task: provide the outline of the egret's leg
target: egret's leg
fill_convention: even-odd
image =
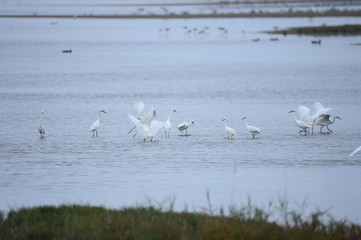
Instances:
[[[96,135],[98,138],[98,131],[96,129]]]
[[[322,130],[324,126],[321,126],[320,131],[321,134],[322,132]]]
[[[153,142],[153,137],[151,137],[150,142]]]
[[[329,132],[332,132],[332,130],[328,128],[328,125],[326,126]]]
[[[95,131],[93,131],[93,136],[94,138]]]
[[[129,134],[137,127],[135,125],[133,128],[128,131],[128,135]]]
[[[255,138],[255,134],[252,134],[253,140]]]

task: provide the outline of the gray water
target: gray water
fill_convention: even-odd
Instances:
[[[154,202],[165,205],[173,199],[177,210],[187,209],[197,211],[207,206],[207,191],[214,207],[245,206],[249,197],[254,204],[262,207],[285,197],[295,208],[306,200],[309,211],[330,209],[330,214],[336,217],[359,221],[361,214],[361,153],[349,158],[349,154],[361,144],[360,110],[361,98],[361,48],[350,44],[360,42],[360,37],[322,37],[322,45],[311,45],[315,37],[279,36],[279,41],[271,42],[270,36],[260,32],[282,27],[359,22],[359,18],[268,19],[132,20],[53,19],[0,19],[0,108],[2,125],[0,143],[0,210],[45,204],[82,203],[116,208]],[[154,106],[158,113],[157,119],[165,122],[172,107],[179,111],[171,116],[173,126],[169,140],[161,131],[152,142],[144,143],[141,137],[127,134],[132,124],[125,113],[136,114],[131,103],[137,100],[145,102],[147,110]],[[317,101],[332,109],[331,114],[343,118],[330,126],[333,134],[320,134],[317,126],[313,135],[302,136],[288,111],[302,104],[309,107]],[[106,110],[98,137],[93,137],[88,128],[98,117],[98,109]],[[174,125],[194,119],[195,123],[189,129],[190,136],[180,136]],[[262,132],[253,140],[242,121],[243,116],[248,116],[248,124],[260,127]],[[238,130],[239,134],[232,140],[227,139],[222,120],[226,116],[228,125]],[[185,34],[183,26],[200,29],[208,26],[207,35]],[[42,110],[46,138],[40,138],[37,130]],[[219,33],[218,27],[227,27],[228,34]],[[61,53],[65,49],[73,49],[71,54]],[[167,33],[158,29],[171,28]],[[260,38],[260,42],[252,42],[253,38]]]

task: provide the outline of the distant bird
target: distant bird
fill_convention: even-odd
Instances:
[[[144,110],[145,106],[144,102],[140,101],[135,101],[134,103],[133,101],[133,106],[137,112],[138,116],[138,117],[142,122],[143,123],[149,123],[155,118],[157,114],[156,115],[156,110],[153,108],[152,107],[148,113],[147,114]],[[128,134],[133,131],[136,127],[135,125],[133,128],[128,131]],[[136,132],[134,136],[137,134]]]
[[[358,152],[361,151],[361,146],[360,146],[354,150],[348,157],[352,157],[354,155]]]
[[[245,117],[241,119],[244,120],[245,120],[245,124],[247,129],[252,135],[253,138],[255,138],[255,134],[256,135],[260,133],[260,129],[259,128],[254,126],[250,126],[248,125],[246,120],[247,118],[248,117]]]
[[[298,131],[300,132],[298,133],[304,132],[304,135],[307,135],[308,129],[312,127],[312,125],[311,124],[301,120],[296,119],[296,116],[294,116],[294,120],[297,126],[303,130]],[[293,113],[297,112],[295,110],[291,110],[290,112],[289,110],[289,113]]]
[[[42,123],[42,122],[44,111],[42,111],[41,114],[40,118],[40,122],[38,126],[38,130],[41,138],[45,137],[45,129]]]
[[[93,138],[95,135],[98,136],[98,129],[100,128],[101,124],[101,113],[105,113],[107,112],[103,110],[99,110],[98,113],[99,113],[99,117],[98,120],[95,121],[90,127],[89,132],[93,132]]]
[[[190,125],[193,124],[194,126],[194,120],[189,121],[191,122],[186,122],[180,123],[177,127],[178,130],[182,132],[182,136],[183,134],[184,130],[186,132],[186,136],[188,136],[187,130]]]
[[[310,42],[313,44],[317,44],[321,45],[321,40],[314,40]]]
[[[222,121],[224,122],[224,126],[226,131],[228,134],[227,138],[229,139],[233,139],[233,136],[237,134],[237,131],[234,129],[226,125],[226,118],[223,118]]]
[[[137,132],[139,132],[143,135],[142,136],[145,143],[148,139],[151,143],[153,140],[154,136],[158,133],[160,129],[164,127],[164,122],[158,121],[156,120],[152,120],[150,127],[139,119],[135,117],[129,113],[127,113],[127,114],[129,118],[135,125],[137,129]]]
[[[178,112],[173,108],[172,108],[168,117],[168,118],[165,123],[165,134],[166,138],[167,136],[169,137],[170,130],[172,125],[171,124],[170,119],[173,111],[174,112]]]
[[[63,50],[62,53],[72,53],[72,49],[65,49],[67,50]]]
[[[330,115],[328,114],[322,114],[315,120],[316,124],[316,125],[321,126],[320,131],[320,133],[324,133],[322,131],[323,127],[325,127],[326,126],[329,132],[332,132],[332,130],[327,127],[335,122],[335,119],[338,119],[342,120],[341,118],[337,116],[333,117],[333,121],[330,120]]]

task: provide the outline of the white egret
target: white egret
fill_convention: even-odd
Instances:
[[[42,123],[43,119],[44,110],[43,112],[42,110],[40,118],[40,122],[38,126],[38,130],[41,138],[45,137],[45,129]]]
[[[303,133],[304,131],[305,135],[307,135],[308,129],[312,127],[312,125],[311,124],[301,120],[296,119],[296,116],[294,116],[294,120],[297,126],[301,128],[302,130],[301,129],[299,133],[301,134],[302,131]],[[291,110],[290,112],[289,110],[289,113],[293,113],[297,112],[295,110]]]
[[[135,101],[134,103],[133,101],[133,106],[137,112],[138,116],[138,117],[143,123],[147,123],[152,121],[156,116],[156,110],[153,108],[152,107],[148,113],[147,114],[144,110],[145,106],[144,102],[140,101]],[[136,129],[136,126],[129,130],[128,134],[129,133],[132,132],[135,127]],[[136,132],[134,136],[137,134]]]
[[[229,139],[233,139],[233,136],[237,134],[237,131],[234,129],[226,125],[226,118],[223,118],[222,121],[224,122],[224,126],[226,131],[228,134],[227,138]]]
[[[172,113],[172,112],[176,112],[177,114],[177,111],[173,108],[172,108],[168,117],[168,118],[165,123],[165,134],[166,138],[167,136],[169,137],[170,130],[172,125],[171,124],[170,120]]]
[[[329,125],[334,123],[336,118],[337,119],[343,120],[341,118],[337,116],[333,117],[333,121],[330,120],[330,115],[328,114],[321,114],[316,120],[316,125],[321,126],[320,131],[320,133],[324,133],[322,131],[323,127],[325,127],[326,126],[329,132],[332,132],[332,130],[328,127]]]
[[[137,131],[142,133],[143,139],[145,143],[148,138],[151,142],[153,141],[153,137],[158,133],[160,129],[164,127],[164,122],[153,120],[149,126],[141,121],[142,120],[138,119],[129,113],[127,113],[128,116],[130,120],[134,123],[136,128],[137,128]]]
[[[322,114],[324,114],[333,109],[329,108],[326,108],[319,102],[315,102],[312,107],[313,107],[313,109],[312,114],[309,108],[302,105],[301,104],[298,108],[298,112],[300,117],[300,120],[306,122],[306,123],[311,125],[312,133],[313,135],[313,128],[315,124],[315,120]]]
[[[255,138],[255,134],[256,135],[260,133],[260,129],[259,128],[254,126],[250,126],[248,125],[246,120],[247,118],[248,117],[245,117],[241,119],[244,120],[245,120],[245,125],[248,131],[251,133],[253,138]]]
[[[187,130],[192,123],[194,126],[194,120],[192,120],[188,122],[185,122],[178,124],[177,129],[182,132],[182,137],[183,135],[184,130],[186,132],[186,136],[188,136]]]
[[[352,157],[354,155],[358,152],[361,151],[361,146],[360,146],[354,150],[348,157]]]
[[[98,113],[99,113],[99,117],[98,120],[97,120],[93,123],[92,124],[90,127],[89,132],[93,132],[93,138],[95,135],[98,136],[98,129],[100,128],[101,124],[101,113],[105,113],[107,112],[103,110],[99,110]]]

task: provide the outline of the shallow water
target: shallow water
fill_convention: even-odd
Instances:
[[[311,20],[303,19],[131,20],[53,19],[0,19],[0,37],[0,109],[3,125],[0,142],[0,209],[5,209],[43,204],[80,203],[101,204],[111,208],[145,203],[149,200],[165,205],[175,197],[175,209],[199,210],[207,205],[206,192],[210,193],[211,202],[216,207],[246,204],[249,196],[256,205],[267,206],[270,201],[277,202],[279,198],[286,197],[294,207],[306,200],[310,211],[316,208],[329,209],[332,216],[359,221],[361,214],[361,154],[346,158],[361,142],[361,128],[359,124],[361,97],[361,47],[349,45],[359,41],[359,37],[323,37],[321,45],[311,45],[312,37],[280,36],[277,42],[269,41],[270,36],[259,32],[280,27],[358,22],[358,18],[316,18]],[[165,121],[173,106],[179,113],[173,113],[171,121],[174,126],[183,121],[196,120],[189,129],[190,136],[179,136],[177,129],[173,127],[169,140],[160,132],[151,143],[127,134],[132,125],[125,112],[136,113],[131,104],[135,99],[144,101],[147,108],[156,107],[159,120]],[[332,108],[331,114],[343,118],[329,127],[334,130],[332,134],[320,134],[317,126],[314,135],[302,136],[288,111],[302,104],[310,107],[316,100]],[[91,123],[98,118],[97,109],[107,110],[98,137],[93,138],[88,130]],[[240,119],[248,115],[248,124],[260,127],[262,133],[253,140]],[[222,120],[225,116],[228,124],[240,132],[233,140],[227,139]],[[45,113],[43,121],[46,131],[46,138],[39,138],[37,127],[42,109]],[[207,35],[185,34],[183,26],[199,29],[208,26]],[[227,27],[228,35],[220,33],[218,27]],[[63,49],[73,49],[73,54],[62,54]],[[171,29],[168,33],[158,31],[167,27]],[[260,38],[260,42],[252,42],[253,38]]]

